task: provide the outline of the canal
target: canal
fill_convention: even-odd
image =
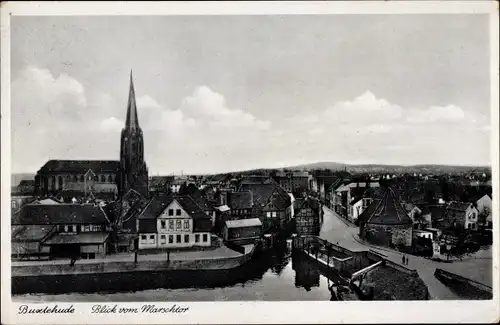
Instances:
[[[242,267],[229,271],[217,271],[192,274],[184,271],[178,271],[170,281],[163,280],[156,282],[153,274],[144,275],[148,279],[129,281],[138,287],[129,287],[120,291],[112,290],[96,292],[75,292],[40,294],[25,294],[12,296],[14,301],[35,302],[59,301],[84,302],[104,302],[108,301],[121,302],[160,301],[240,301],[244,300],[257,301],[318,301],[331,300],[331,295],[329,289],[333,282],[320,273],[314,263],[300,254],[294,254],[285,247],[273,249],[257,257]],[[71,291],[72,282],[68,281],[64,285],[65,289]],[[144,284],[149,289],[143,290],[138,288],[144,288]],[[54,283],[54,287],[62,287]]]

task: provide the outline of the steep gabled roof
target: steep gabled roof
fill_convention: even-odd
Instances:
[[[23,207],[12,216],[12,225],[39,225],[62,224],[97,224],[108,223],[109,221],[103,209],[99,206],[91,204],[70,204],[48,205],[34,204],[32,205],[26,205]]]
[[[35,181],[33,180],[21,180],[18,186],[21,187],[28,187],[35,186]]]
[[[372,224],[397,225],[401,225],[412,224],[412,221],[399,201],[398,202],[397,196],[391,188],[387,188],[381,200],[376,200],[363,212],[359,218],[360,221]]]
[[[450,202],[446,208],[447,210],[460,211],[462,212],[467,210],[472,204],[473,203],[457,202]]]
[[[193,221],[194,232],[209,232],[211,229],[211,219],[193,199],[187,195],[175,195],[172,194],[168,195],[158,195],[152,198],[144,210],[139,217],[139,232],[152,232],[151,230],[156,229],[156,220],[161,214],[174,200],[179,203],[179,204],[185,212],[189,214]],[[147,225],[148,231],[144,231]]]
[[[318,200],[313,199],[309,198],[304,198],[306,199],[297,199],[294,203],[294,213],[297,215],[302,209],[311,208],[314,212],[319,213],[321,208],[319,203]]]
[[[53,173],[77,173],[84,174],[91,170],[95,173],[115,173],[119,171],[120,167],[120,161],[89,160],[49,160],[38,172],[42,174]]]
[[[154,196],[149,202],[139,217],[139,219],[157,219],[160,214],[172,203],[174,199],[175,194],[167,194],[169,195],[159,194],[161,195]]]
[[[251,209],[253,206],[253,195],[251,191],[244,191],[240,192],[230,192],[228,193],[229,197],[229,204],[230,209],[234,210],[241,209]]]

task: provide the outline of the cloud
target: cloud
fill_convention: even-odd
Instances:
[[[469,144],[465,158],[480,161],[489,160],[489,119],[457,106],[433,106],[423,109],[402,107],[367,90],[356,97],[336,102],[324,109],[304,111],[288,118],[269,120],[230,106],[223,95],[203,85],[193,89],[192,93],[179,101],[174,107],[168,107],[151,94],[137,94],[139,121],[144,133],[146,161],[152,173],[189,172],[217,172],[298,164],[314,161],[367,162],[394,164],[407,163],[464,163],[464,152],[451,149]],[[29,66],[12,82],[12,157],[14,172],[35,171],[49,159],[119,159],[119,140],[125,117],[124,100],[95,89],[86,89],[80,81],[68,75],[55,75],[47,70]]]
[[[432,106],[426,109],[422,110],[412,110],[408,112],[407,121],[411,123],[424,123],[447,122],[455,122],[460,121],[465,119],[466,115],[463,109],[454,105],[449,105],[445,106]]]
[[[403,109],[399,106],[391,103],[384,99],[378,98],[370,91],[365,92],[351,101],[343,101],[335,104],[325,110],[325,117],[333,120],[339,123],[354,124],[364,124],[368,123],[372,124],[383,123],[400,119],[404,113]]]
[[[101,121],[100,126],[101,130],[105,131],[116,131],[121,130],[124,126],[124,121],[121,120],[115,117],[110,117]]]
[[[84,88],[77,80],[67,75],[63,74],[55,76],[48,70],[30,66],[25,69],[17,79],[12,82],[12,105],[16,108],[12,112],[12,118],[16,125],[21,124],[27,124],[33,126],[39,126],[43,127],[46,116],[56,117],[61,120],[65,121],[79,119],[82,115],[87,103]]]
[[[253,128],[262,130],[267,129],[271,126],[271,122],[257,119],[256,117],[249,113],[236,109],[230,109],[227,107],[225,99],[223,95],[213,91],[207,86],[201,86],[196,88],[193,94],[184,99],[181,109],[194,119],[201,119],[209,125],[209,126],[217,128]]]

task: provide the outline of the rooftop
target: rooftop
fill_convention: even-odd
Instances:
[[[120,163],[119,161],[103,160],[49,160],[38,172],[43,174],[50,173],[80,173],[85,174],[88,170],[92,170],[95,173],[115,173],[119,171]]]
[[[108,222],[107,216],[101,207],[93,204],[52,204],[48,205],[36,204],[31,205],[26,205],[12,215],[12,225],[40,225],[63,224],[92,224],[90,223],[100,224]]]
[[[249,219],[231,220],[225,221],[227,228],[238,228],[251,227],[262,226],[262,224],[259,218],[251,218],[253,219]]]
[[[396,195],[391,188],[387,188],[381,200],[374,200],[360,216],[358,220],[373,224],[398,225],[411,225],[413,222],[401,204],[398,200]]]

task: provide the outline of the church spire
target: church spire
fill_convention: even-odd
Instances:
[[[139,129],[139,125],[138,118],[136,103],[135,93],[133,81],[132,70],[131,70],[130,74],[130,78],[129,95],[127,109],[126,123],[125,128],[129,130],[132,130]]]

